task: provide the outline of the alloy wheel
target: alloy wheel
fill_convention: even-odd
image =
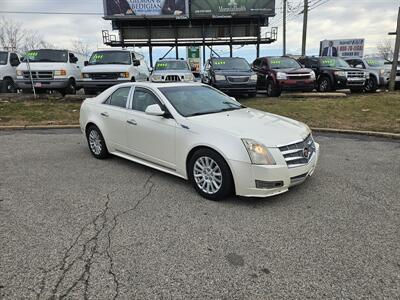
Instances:
[[[211,195],[217,193],[220,189],[222,185],[223,178],[221,170],[218,164],[211,158],[206,156],[202,156],[197,159],[194,164],[193,173],[195,181],[199,189],[206,193]]]
[[[89,142],[90,148],[95,155],[99,155],[101,153],[102,149],[101,139],[99,133],[95,130],[91,130],[91,131],[89,135]]]

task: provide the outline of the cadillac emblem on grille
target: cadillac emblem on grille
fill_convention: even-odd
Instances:
[[[309,158],[310,152],[308,148],[304,148],[303,151],[303,157],[307,159]]]

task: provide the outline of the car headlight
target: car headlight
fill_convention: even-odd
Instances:
[[[162,81],[163,79],[164,78],[160,75],[152,75],[151,77],[151,81]]]
[[[277,72],[277,79],[280,80],[286,80],[287,78],[287,74],[282,72]]]
[[[364,75],[366,79],[369,79],[370,77],[370,73],[366,72],[365,71]]]
[[[312,80],[315,80],[316,79],[316,75],[314,71],[311,71],[310,76]]]
[[[120,73],[119,74],[119,78],[129,78],[129,72],[122,72]]]
[[[268,149],[261,143],[259,143],[251,139],[242,139],[242,140],[251,160],[252,164],[263,165],[276,165],[276,163],[274,159]]]
[[[336,71],[333,73],[337,76],[343,77],[347,77],[345,76],[347,75],[345,71]]]
[[[90,78],[90,74],[86,73],[83,73],[82,76],[84,78]]]
[[[192,74],[188,74],[184,75],[184,80],[187,81],[193,81],[194,79],[194,75]]]
[[[257,75],[255,74],[253,75],[251,75],[250,80],[255,81],[257,80]]]
[[[62,69],[60,70],[55,70],[54,72],[54,76],[66,76],[67,74],[66,70]]]
[[[23,76],[23,71],[19,70],[17,70],[17,76]]]
[[[227,78],[223,75],[215,75],[215,80],[218,81],[225,81],[226,79]]]

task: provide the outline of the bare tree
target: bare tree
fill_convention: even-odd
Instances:
[[[88,59],[91,53],[93,52],[89,45],[86,43],[81,39],[77,39],[72,41],[72,50]]]
[[[35,31],[28,31],[23,41],[22,45],[19,50],[22,52],[25,52],[30,50],[43,48],[46,49],[55,49],[54,45],[51,44],[45,41],[41,35],[37,32]]]
[[[380,56],[381,55],[385,60],[389,61],[392,61],[393,59],[394,51],[392,42],[390,40],[386,40],[377,45],[377,49]]]
[[[7,19],[3,17],[0,20],[0,43],[1,47],[7,50],[12,51],[18,51],[22,45],[27,33],[22,27],[20,23],[17,23],[12,20]]]

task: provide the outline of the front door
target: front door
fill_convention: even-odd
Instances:
[[[156,95],[149,89],[142,87],[135,87],[131,108],[127,113],[126,117],[127,129],[127,144],[131,155],[135,156],[147,161],[175,170],[176,166],[175,149],[175,141],[176,121],[172,118],[168,118],[161,116],[153,116],[145,113],[146,108],[150,105],[157,104],[162,106]]]

